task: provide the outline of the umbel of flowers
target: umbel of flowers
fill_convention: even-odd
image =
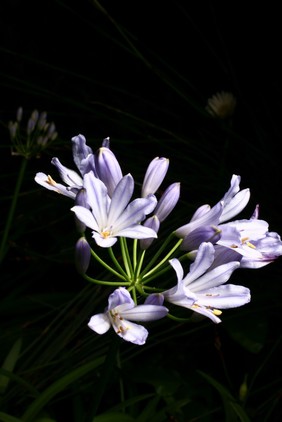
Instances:
[[[88,325],[95,333],[104,334],[112,327],[121,338],[141,346],[147,341],[148,331],[144,325],[151,321],[167,317],[177,320],[181,316],[176,312],[182,308],[181,319],[183,321],[183,308],[187,308],[187,321],[197,315],[209,318],[215,323],[221,322],[222,310],[241,306],[250,302],[250,290],[246,287],[229,283],[232,273],[239,268],[258,269],[272,262],[282,254],[282,242],[277,232],[270,232],[267,221],[259,219],[258,205],[249,219],[233,220],[246,206],[250,198],[250,189],[240,190],[240,176],[232,174],[230,188],[214,206],[201,205],[186,224],[172,229],[170,234],[154,251],[153,257],[147,250],[157,241],[161,223],[170,216],[180,197],[180,182],[175,182],[162,189],[162,195],[158,195],[159,188],[163,183],[169,167],[169,160],[164,157],[154,157],[146,169],[141,189],[135,183],[132,173],[124,174],[116,157],[110,148],[110,139],[106,138],[95,152],[87,145],[85,137],[80,134],[72,138],[72,148],[75,170],[65,167],[56,156],[51,161],[58,171],[62,183],[58,182],[50,175],[40,172],[36,174],[35,181],[44,187],[68,197],[73,201],[69,209],[74,213],[78,235],[75,258],[76,267],[85,279],[111,289],[104,312],[96,314],[90,318]],[[92,258],[109,271],[109,280],[95,279],[87,273]],[[108,262],[101,258],[100,249],[108,248]],[[167,275],[175,272],[174,281]]]

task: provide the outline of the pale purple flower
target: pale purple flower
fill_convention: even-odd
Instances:
[[[157,200],[153,194],[145,198],[138,198],[130,202],[134,188],[134,180],[130,174],[123,177],[117,185],[113,193],[112,198],[109,197],[105,184],[94,176],[93,172],[89,172],[84,177],[84,186],[86,190],[89,205],[91,210],[81,206],[75,206],[71,209],[76,215],[78,219],[88,227],[93,230],[92,235],[98,245],[102,247],[111,247],[117,241],[117,237],[126,237],[136,239],[141,239],[153,237],[157,237],[155,231],[140,224],[151,211],[155,208]]]
[[[246,287],[229,284],[223,284],[229,279],[232,274],[241,264],[237,261],[233,261],[221,264],[218,261],[218,266],[212,267],[215,255],[214,246],[210,243],[202,243],[199,248],[194,262],[190,266],[190,270],[184,277],[184,271],[179,260],[175,258],[170,261],[170,263],[176,272],[178,282],[176,286],[166,291],[162,292],[165,300],[178,306],[184,307],[209,318],[216,323],[222,322],[218,316],[222,313],[220,309],[232,308],[242,306],[250,301],[250,291]]]
[[[250,198],[250,190],[247,188],[240,191],[239,187],[241,179],[239,175],[232,175],[229,189],[224,196],[215,206],[211,208],[210,205],[206,204],[198,208],[198,209],[194,214],[189,223],[178,228],[175,233],[177,237],[184,238],[190,234],[194,230],[202,226],[217,226],[221,223],[226,221],[238,214],[245,208]]]
[[[217,242],[218,248],[223,247],[231,249],[242,256],[241,261],[241,268],[260,268],[272,262],[277,258],[282,255],[282,242],[278,233],[274,232],[269,232],[269,225],[266,221],[258,219],[259,211],[259,207],[257,206],[250,220],[244,219],[218,225],[218,228],[221,232],[220,240]]]
[[[78,171],[75,171],[64,166],[56,156],[52,158],[51,162],[56,168],[61,178],[65,185],[58,183],[49,175],[42,172],[38,172],[35,177],[35,181],[42,186],[50,190],[52,190],[65,196],[75,199],[77,194],[83,187],[83,175],[92,170],[95,172],[94,156],[90,147],[86,146],[86,140],[83,135],[79,135],[72,138],[72,145],[73,159]]]
[[[161,319],[167,315],[168,309],[164,306],[148,304],[138,305],[136,306],[127,289],[120,287],[111,294],[108,299],[108,307],[106,308],[104,313],[100,313],[92,316],[88,324],[89,327],[98,334],[104,334],[112,327],[119,336],[125,340],[138,345],[142,345],[146,342],[148,335],[148,330],[143,326],[130,321],[145,322]]]

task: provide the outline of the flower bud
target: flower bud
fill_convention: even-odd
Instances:
[[[153,229],[157,234],[160,226],[160,222],[157,216],[155,215],[154,215],[150,217],[142,224],[146,227]],[[146,238],[140,240],[140,248],[144,250],[148,248],[152,243],[154,239],[155,238]]]
[[[160,222],[164,221],[170,213],[174,208],[178,201],[180,196],[180,183],[176,182],[176,183],[171,184],[165,191],[158,202],[158,203],[155,209],[155,213],[158,217]]]
[[[214,226],[202,226],[197,228],[188,234],[184,239],[181,245],[181,250],[191,251],[198,248],[201,243],[204,242],[210,242],[214,244],[220,240],[221,236],[221,230]]]
[[[154,194],[160,186],[163,181],[168,169],[169,165],[169,159],[162,157],[155,157],[150,163],[145,174],[144,180],[142,186],[141,197],[146,197],[150,194]]]
[[[82,189],[80,189],[75,198],[75,205],[83,206],[84,207],[88,209],[90,209],[89,204],[88,206],[87,199],[86,191],[83,187]],[[77,229],[79,233],[84,233],[86,228],[85,224],[83,223],[75,216],[75,221]]]
[[[78,240],[76,244],[75,251],[75,263],[77,270],[80,274],[85,274],[88,268],[90,263],[91,253],[91,249],[89,244],[85,238],[86,237],[82,236]]]
[[[95,157],[95,166],[99,179],[103,181],[107,188],[109,196],[111,197],[117,185],[122,178],[123,177],[122,173],[121,168],[117,159],[114,154],[109,148],[105,147],[100,147],[97,154]]]

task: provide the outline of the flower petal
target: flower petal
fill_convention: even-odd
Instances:
[[[223,201],[220,201],[213,207],[208,211],[205,205],[203,209],[205,212],[198,213],[201,215],[198,219],[194,219],[190,221],[191,222],[187,224],[182,226],[175,231],[176,236],[185,238],[184,237],[186,236],[194,230],[199,227],[205,225],[212,225],[217,226],[219,223],[220,216],[221,216],[224,205]]]
[[[234,261],[235,262],[230,262],[214,268],[213,270],[207,272],[203,275],[192,282],[186,283],[184,278],[185,286],[191,290],[196,293],[202,291],[203,289],[207,290],[216,286],[218,286],[228,281],[232,274],[236,269],[240,267],[240,262]]]
[[[106,187],[103,182],[95,177],[93,172],[90,172],[84,175],[84,186],[86,190],[88,202],[92,210],[93,215],[98,225],[99,229],[98,231],[103,230],[107,227],[108,222],[107,221],[107,216],[109,200]]]
[[[99,231],[99,228],[95,219],[91,211],[84,207],[78,205],[71,208],[71,211],[73,211],[78,219],[88,227],[92,229],[92,230]]]
[[[124,211],[130,200],[133,193],[134,187],[134,181],[132,175],[128,174],[121,179],[118,183],[113,193],[109,209],[108,218],[108,222],[110,226],[115,226],[115,224]]]
[[[103,313],[102,313],[92,316],[88,324],[89,328],[90,328],[94,331],[99,334],[103,334],[108,331],[111,326],[111,324],[107,314]]]
[[[41,172],[38,172],[34,178],[35,182],[49,190],[51,190],[63,195],[72,198],[70,199],[75,199],[76,197],[76,192],[73,191],[64,185],[61,184],[54,181],[51,176],[47,176],[47,175]]]
[[[76,187],[78,188],[82,187],[83,183],[82,177],[76,172],[62,165],[60,161],[57,157],[53,157],[51,161],[51,162],[57,169],[59,173],[61,178],[68,186],[72,187]]]
[[[117,289],[112,293],[111,293],[108,299],[108,310],[111,310],[121,305],[127,305],[126,308],[131,308],[135,306],[135,304],[130,294],[126,288],[122,287],[121,287]]]
[[[166,307],[157,305],[143,304],[145,305],[140,305],[133,307],[135,308],[125,310],[122,314],[125,318],[130,320],[133,321],[148,321],[157,320],[162,318],[166,316],[168,312],[168,310]]]
[[[249,289],[243,286],[229,284],[205,290],[203,293],[199,292],[197,294],[198,300],[196,302],[208,307],[221,309],[225,309],[243,306],[245,304],[250,302],[251,297]]]
[[[141,325],[133,323],[129,321],[125,320],[124,322],[126,326],[126,329],[121,331],[116,331],[118,335],[124,339],[124,340],[132,343],[137,345],[141,345],[145,344],[146,341],[148,336],[148,332],[146,328]]]
[[[189,272],[183,280],[185,286],[188,286],[192,281],[196,280],[206,272],[211,265],[214,259],[214,248],[212,244],[210,243],[202,243],[199,248],[194,262],[190,265],[190,270]]]

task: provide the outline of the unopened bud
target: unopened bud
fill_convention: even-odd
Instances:
[[[75,251],[75,264],[77,269],[80,274],[85,274],[88,268],[90,263],[91,253],[91,249],[89,244],[83,235],[77,242],[76,244]]]

